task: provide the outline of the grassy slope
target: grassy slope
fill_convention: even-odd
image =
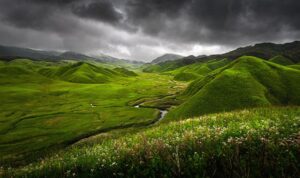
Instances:
[[[125,68],[119,67],[115,68],[113,70],[125,76],[137,76],[137,74],[136,73]]]
[[[0,96],[1,100],[0,113],[0,151],[1,159],[17,156],[22,157],[24,153],[30,153],[40,149],[50,147],[54,145],[63,145],[68,142],[77,138],[97,132],[119,127],[146,125],[157,119],[159,113],[157,109],[143,108],[134,108],[127,103],[140,98],[148,97],[148,98],[171,94],[178,91],[176,87],[177,83],[171,81],[169,76],[163,76],[156,74],[141,74],[136,77],[120,77],[114,78],[113,82],[102,84],[88,84],[72,83],[54,79],[41,75],[36,72],[41,69],[46,65],[38,62],[26,61],[28,68],[21,64],[15,61],[0,65]],[[48,65],[59,69],[70,65],[62,64],[50,64]],[[59,76],[65,76],[65,72],[64,74]]]
[[[212,60],[205,62],[200,62],[192,64],[176,69],[172,71],[168,72],[169,73],[173,75],[175,80],[184,81],[188,81],[196,79],[200,77],[204,77],[206,75],[210,72],[224,66],[230,62],[230,61],[226,59],[221,59],[223,60]]]
[[[204,78],[197,80],[190,85],[185,92],[186,102],[171,111],[167,116],[168,119],[175,119],[191,117],[207,113],[225,111],[242,108],[258,106],[281,105],[300,105],[300,71],[280,65],[268,62],[258,58],[246,56],[244,56],[226,66],[211,73]]]
[[[289,67],[300,70],[300,64],[296,64],[292,65],[287,66]]]
[[[295,63],[293,62],[289,59],[281,55],[279,55],[274,57],[268,60],[271,62],[273,62],[279,64],[287,66],[285,65],[291,65]]]
[[[43,75],[48,77],[76,83],[105,83],[116,77],[120,77],[122,75],[121,74],[115,71],[105,68],[87,63],[82,62],[77,63],[51,68],[45,68],[40,70],[39,73]]]
[[[158,64],[150,65],[143,70],[146,72],[162,72],[165,74],[173,75],[175,80],[182,81],[189,81],[197,79],[203,77],[210,72],[224,66],[230,62],[230,61],[226,59],[221,59],[223,60],[212,60],[199,62],[191,64],[185,64],[184,66],[180,65],[177,64],[177,61],[170,61]]]
[[[299,170],[300,152],[299,142],[300,120],[300,111],[299,107],[285,108],[262,108],[209,115],[183,121],[160,125],[156,127],[148,129],[141,134],[128,134],[116,139],[105,139],[99,144],[83,147],[75,147],[33,164],[17,170],[11,170],[2,175],[6,176],[15,175],[27,177],[111,177],[116,176],[139,177],[257,177],[299,177],[300,173]]]

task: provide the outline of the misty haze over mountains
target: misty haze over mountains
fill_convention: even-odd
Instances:
[[[180,55],[174,54],[166,54],[153,59],[151,63],[155,64],[169,61],[180,60],[193,60],[193,61],[216,58],[217,59],[223,58],[234,59],[244,55],[255,56],[265,59],[268,59],[277,55],[283,55],[289,58],[295,62],[299,62],[300,56],[300,42],[298,41],[282,44],[266,43],[262,43],[250,46],[242,47],[232,51],[222,54],[207,55],[193,56],[189,56],[185,57]],[[50,51],[36,50],[25,48],[14,47],[8,46],[4,46],[0,45],[0,58],[3,60],[11,60],[17,58],[26,58],[36,60],[53,60],[53,61],[69,59],[74,60],[93,60],[105,62],[110,62],[119,61],[125,59],[120,59],[103,54],[96,56],[91,56],[79,53],[69,51],[65,52]],[[131,60],[124,60],[129,62]],[[137,62],[136,60],[131,62]]]
[[[102,53],[120,58],[149,61],[161,55],[168,53],[173,53],[185,56],[192,55],[207,55],[223,53],[241,46],[267,41],[281,43],[295,40],[300,38],[299,10],[300,4],[298,0],[199,0],[89,0],[66,0],[62,1],[30,0],[0,0],[0,35],[1,43],[11,46],[18,46],[28,48],[43,49],[63,51],[73,51],[85,54],[98,54],[100,48]]]

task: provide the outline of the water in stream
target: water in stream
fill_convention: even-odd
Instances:
[[[167,110],[161,110],[160,108],[159,112],[160,110],[160,115],[158,119],[158,121],[162,120],[168,112]],[[137,108],[140,108],[140,105],[136,105],[133,107]]]

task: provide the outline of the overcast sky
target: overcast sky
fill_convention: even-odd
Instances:
[[[40,49],[53,50],[68,50],[90,54],[98,54],[103,53],[121,58],[148,61],[165,53],[175,53],[183,55],[196,55],[222,53],[237,47],[262,42],[284,42],[298,40],[300,36],[300,0],[294,0],[50,0],[0,0],[0,44]]]

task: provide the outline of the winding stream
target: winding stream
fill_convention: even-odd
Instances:
[[[70,145],[79,143],[89,139],[90,138],[95,136],[99,134],[101,134],[114,129],[122,129],[125,127],[123,126],[117,126],[113,128],[109,128],[105,130],[106,129],[96,132],[98,133],[94,133],[84,136],[82,136],[82,137],[72,141],[71,143],[70,141]],[[155,124],[163,119],[168,112],[168,110],[159,109],[160,108],[148,107],[144,107],[140,105],[143,103],[139,103],[141,104],[138,104],[131,107],[138,108],[145,108],[158,109],[159,111],[160,112],[159,116],[155,121],[148,125],[150,125]],[[91,104],[91,107],[97,107],[95,106]],[[132,127],[132,125],[128,126],[126,127]]]
[[[155,122],[161,121],[165,116],[168,112],[168,110],[165,110],[159,109],[160,114],[160,115],[157,121]],[[136,108],[141,108],[141,106],[139,106],[143,103],[133,106]],[[146,108],[151,108],[149,107],[143,107]],[[158,109],[158,108],[152,108],[154,109]]]

